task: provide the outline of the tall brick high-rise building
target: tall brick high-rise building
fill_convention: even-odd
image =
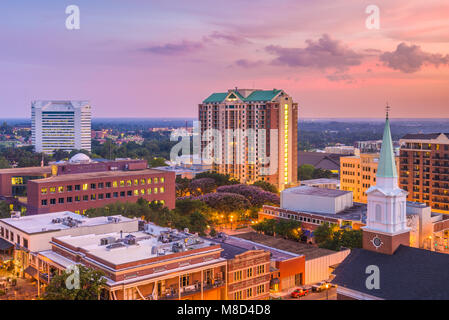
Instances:
[[[444,213],[449,213],[449,133],[433,133],[431,134],[408,134],[401,139],[400,162],[399,170],[400,174],[399,182],[401,188],[409,192],[408,197],[408,201],[422,202],[431,206],[434,211]]]
[[[297,182],[297,140],[298,106],[289,95],[282,90],[263,90],[234,88],[222,93],[213,93],[199,105],[199,115],[201,138],[201,151],[203,155],[209,151],[208,155],[214,162],[213,169],[219,173],[228,174],[244,183],[252,183],[259,180],[266,181],[277,186],[280,190]],[[213,151],[209,150],[214,130],[220,134],[219,138],[215,142]],[[265,136],[260,135],[265,128]],[[251,132],[257,132],[252,137]]]

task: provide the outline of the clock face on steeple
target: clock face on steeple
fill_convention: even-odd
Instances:
[[[371,242],[376,249],[380,248],[383,244],[382,240],[376,235],[377,236],[374,236],[372,240],[371,241]]]

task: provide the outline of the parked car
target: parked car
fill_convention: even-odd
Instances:
[[[312,291],[316,292],[320,292],[328,289],[332,287],[333,286],[329,283],[324,281],[320,282],[319,283],[312,286]]]
[[[298,298],[304,296],[306,296],[309,292],[309,290],[307,289],[296,289],[291,293],[291,297],[294,298]]]

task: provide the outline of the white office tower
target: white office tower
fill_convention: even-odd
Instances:
[[[83,149],[91,152],[91,107],[89,101],[49,101],[40,100],[32,102],[32,142],[36,152],[42,152],[48,154],[52,154],[55,149],[69,151],[75,149],[79,150]]]

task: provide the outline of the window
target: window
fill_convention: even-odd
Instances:
[[[75,185],[75,191],[80,191],[81,190],[80,185]]]
[[[64,198],[58,198],[58,202],[59,204],[63,204],[64,202]]]
[[[75,202],[80,202],[80,196],[75,196]]]
[[[165,192],[165,188],[164,187],[160,187],[160,193],[164,193]]]
[[[83,197],[83,201],[88,201],[89,198],[88,195],[84,195]]]
[[[246,291],[246,296],[247,298],[252,297],[252,288],[248,288]]]
[[[73,186],[69,185],[71,186],[67,186],[67,188],[66,186],[67,192],[72,192],[73,188]]]
[[[55,205],[56,203],[56,199],[52,198],[54,199],[50,199],[50,203],[51,205]]]
[[[59,186],[58,189],[58,193],[63,193],[64,191],[64,187],[63,186]]]
[[[158,188],[154,188],[154,194],[157,194],[158,192]]]
[[[106,193],[106,196],[105,194],[106,199],[110,199],[111,197],[111,193]]]
[[[154,183],[157,184],[158,182],[158,178],[154,178]]]
[[[28,240],[24,238],[23,239],[23,247],[28,249]]]
[[[88,184],[83,184],[83,191],[84,191],[88,190]]]
[[[139,190],[134,190],[134,196],[139,196]]]
[[[111,182],[106,182],[106,188],[111,188]],[[116,182],[115,181],[115,183],[116,183]]]
[[[47,206],[48,202],[46,199],[42,199],[44,200],[41,200],[41,205],[43,206]]]
[[[257,275],[262,274],[265,272],[265,265],[260,265],[256,267],[256,273]]]
[[[131,180],[127,180],[127,186],[131,186],[132,185],[132,181]]]
[[[160,180],[161,183],[164,183],[165,182],[165,178],[163,177],[161,177]]]
[[[124,187],[125,186],[125,182],[124,181],[120,181],[120,187]]]
[[[238,291],[234,293],[234,300],[242,300],[242,291]]]
[[[132,196],[132,191],[130,190],[128,191],[127,192],[127,196]]]
[[[96,194],[91,194],[90,199],[92,200],[96,200]]]
[[[103,200],[104,198],[104,194],[98,194],[98,198],[99,200]]]
[[[99,190],[100,189],[104,188],[104,183],[99,183],[98,186]]]
[[[113,195],[114,198],[118,198],[118,192],[114,192]],[[121,191],[121,193],[122,193],[122,192]]]
[[[20,244],[20,235],[17,235],[17,244],[21,245]]]
[[[43,195],[47,194],[47,188],[42,188],[41,191],[42,196]]]
[[[150,178],[148,178],[147,183],[150,184],[152,183],[152,179]]]
[[[254,269],[250,268],[248,269],[247,270],[247,278],[253,277],[252,276],[253,270]]]
[[[261,294],[265,292],[265,285],[262,284],[262,285],[257,286],[256,293],[257,291],[257,295]]]
[[[146,180],[145,179],[141,179],[141,185],[145,185],[146,184]]]
[[[140,189],[141,195],[145,195],[145,189],[141,189],[141,191]]]
[[[147,190],[147,194],[150,195],[151,195],[152,191],[151,192],[151,188],[148,188]]]
[[[73,198],[71,197],[67,197],[67,203],[72,203],[73,202]]]
[[[55,187],[51,187],[49,188],[50,192],[51,193],[55,193],[56,192],[56,188]]]
[[[242,280],[242,272],[241,270],[239,271],[234,272],[234,281],[238,281]]]
[[[14,241],[14,233],[12,232],[10,232],[10,240],[13,241]]]
[[[181,277],[181,286],[184,287],[189,286],[190,284],[190,275],[184,275],[182,276]]]
[[[121,192],[120,193],[120,197],[125,197],[125,192],[123,191]]]
[[[382,209],[380,204],[377,204],[375,208],[375,219],[378,223],[379,222],[382,220]]]
[[[94,189],[92,190],[96,189],[96,184],[91,183],[93,184],[90,185],[91,189]]]

